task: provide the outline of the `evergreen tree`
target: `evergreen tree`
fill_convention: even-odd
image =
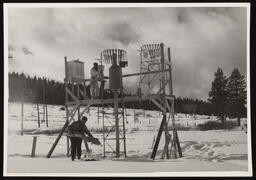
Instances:
[[[215,78],[213,82],[212,81],[212,86],[210,91],[209,94],[209,99],[208,99],[212,104],[215,110],[216,115],[220,118],[221,118],[222,123],[224,123],[226,111],[227,95],[227,87],[228,79],[225,77],[222,69],[218,68],[217,71],[216,73],[215,71]]]
[[[237,121],[239,126],[241,125],[240,120],[240,119],[243,115],[245,111],[246,95],[246,86],[245,77],[241,74],[237,68],[235,68],[232,72],[229,78],[228,87],[228,96],[229,110],[229,114],[234,117],[237,117]]]

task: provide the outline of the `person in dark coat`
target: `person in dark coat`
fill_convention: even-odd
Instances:
[[[96,139],[96,142],[98,139],[93,137],[91,133],[89,131],[85,124],[87,120],[87,118],[88,117],[84,116],[79,120],[74,122],[68,127],[68,135],[71,141],[71,157],[73,162],[77,154],[77,158],[80,159],[81,157],[81,145],[82,141],[85,136],[85,132],[89,137],[89,138]]]

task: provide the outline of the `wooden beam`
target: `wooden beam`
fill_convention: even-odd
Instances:
[[[66,105],[73,105],[79,103],[82,105],[92,104],[90,105],[111,104],[117,102],[122,102],[122,98],[115,98],[111,99],[103,99],[103,101],[100,99],[91,99],[81,100],[78,102],[72,101],[66,102]],[[124,102],[128,102],[141,101],[154,99],[160,99],[161,97],[161,95],[159,94],[150,94],[152,95],[140,96],[134,96],[124,97],[123,100]],[[170,99],[174,99],[172,98],[174,97],[166,95],[166,98]]]
[[[114,112],[115,124],[116,140],[116,157],[119,158],[120,156],[120,148],[119,133],[119,125],[118,110],[118,102],[115,102],[114,105]],[[114,96],[115,98],[118,97],[118,93],[117,90],[114,90]]]
[[[71,116],[71,120],[68,121],[68,118],[67,120],[63,127],[62,128],[54,143],[47,155],[47,156],[45,157],[50,158],[51,155],[58,143],[61,137],[65,130],[68,126],[70,122],[73,118],[74,116],[74,112],[78,109],[76,108],[80,105],[78,104],[72,109],[71,114],[72,112]]]
[[[157,135],[156,141],[154,146],[153,151],[151,155],[151,159],[153,159],[154,161],[155,157],[159,144],[163,130],[164,127],[166,123],[166,115],[163,115],[162,121]]]
[[[157,71],[140,72],[140,73],[126,74],[122,75],[122,77],[125,77],[136,76],[150,74],[159,73],[159,71],[155,70]],[[165,72],[169,71],[169,69],[164,69],[163,72]]]
[[[164,107],[154,99],[151,99],[151,100],[160,110],[165,111]]]
[[[174,128],[175,138],[176,136],[176,142],[178,150],[179,156],[182,157],[183,157],[182,152],[180,145],[179,139],[178,136],[177,130],[178,129]]]
[[[66,122],[62,128],[60,132],[53,145],[48,153],[46,157],[49,158],[50,158],[51,155],[59,141],[59,140],[67,127],[68,127],[68,122]]]
[[[66,86],[65,88],[66,92],[76,101],[77,104],[79,101],[79,100]],[[71,88],[73,89],[73,87]],[[72,84],[72,86],[73,86],[73,85]],[[72,91],[73,91],[74,90],[72,90]]]
[[[171,58],[171,54],[169,46],[167,50],[168,51],[168,55],[169,67],[169,81],[168,79],[169,83],[169,91],[170,95],[173,95],[173,91],[172,80],[172,71]]]
[[[122,76],[123,78],[126,77],[136,76],[150,74],[158,73],[160,72],[156,70],[156,71],[143,72],[130,74],[123,74]],[[72,81],[77,82],[84,82],[92,80],[90,79],[84,79],[76,78],[72,78]],[[106,76],[105,75],[103,79],[108,79],[110,78]],[[170,70],[169,69],[166,69],[162,72],[166,72]],[[167,61],[164,63],[168,63]],[[66,80],[65,78],[64,81]],[[100,79],[99,81],[101,81]]]

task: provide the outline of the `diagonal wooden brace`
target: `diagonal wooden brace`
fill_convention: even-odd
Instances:
[[[157,100],[152,98],[151,100],[160,110],[165,111],[164,107],[158,102],[157,101]]]
[[[77,102],[75,103],[79,103],[79,99],[66,87],[65,88],[66,92]]]

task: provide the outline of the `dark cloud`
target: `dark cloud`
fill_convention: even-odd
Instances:
[[[181,10],[178,10],[177,13],[177,17],[178,23],[182,24],[183,23],[188,23],[190,20],[189,15],[185,9]]]
[[[126,45],[126,46],[137,41],[139,41],[140,36],[138,32],[136,30],[130,23],[126,22],[123,22],[114,24],[113,25],[110,29],[108,33],[110,38],[115,41],[118,41],[124,45]]]
[[[32,55],[35,54],[31,51],[25,46],[24,47],[23,45],[22,50],[25,55]]]

